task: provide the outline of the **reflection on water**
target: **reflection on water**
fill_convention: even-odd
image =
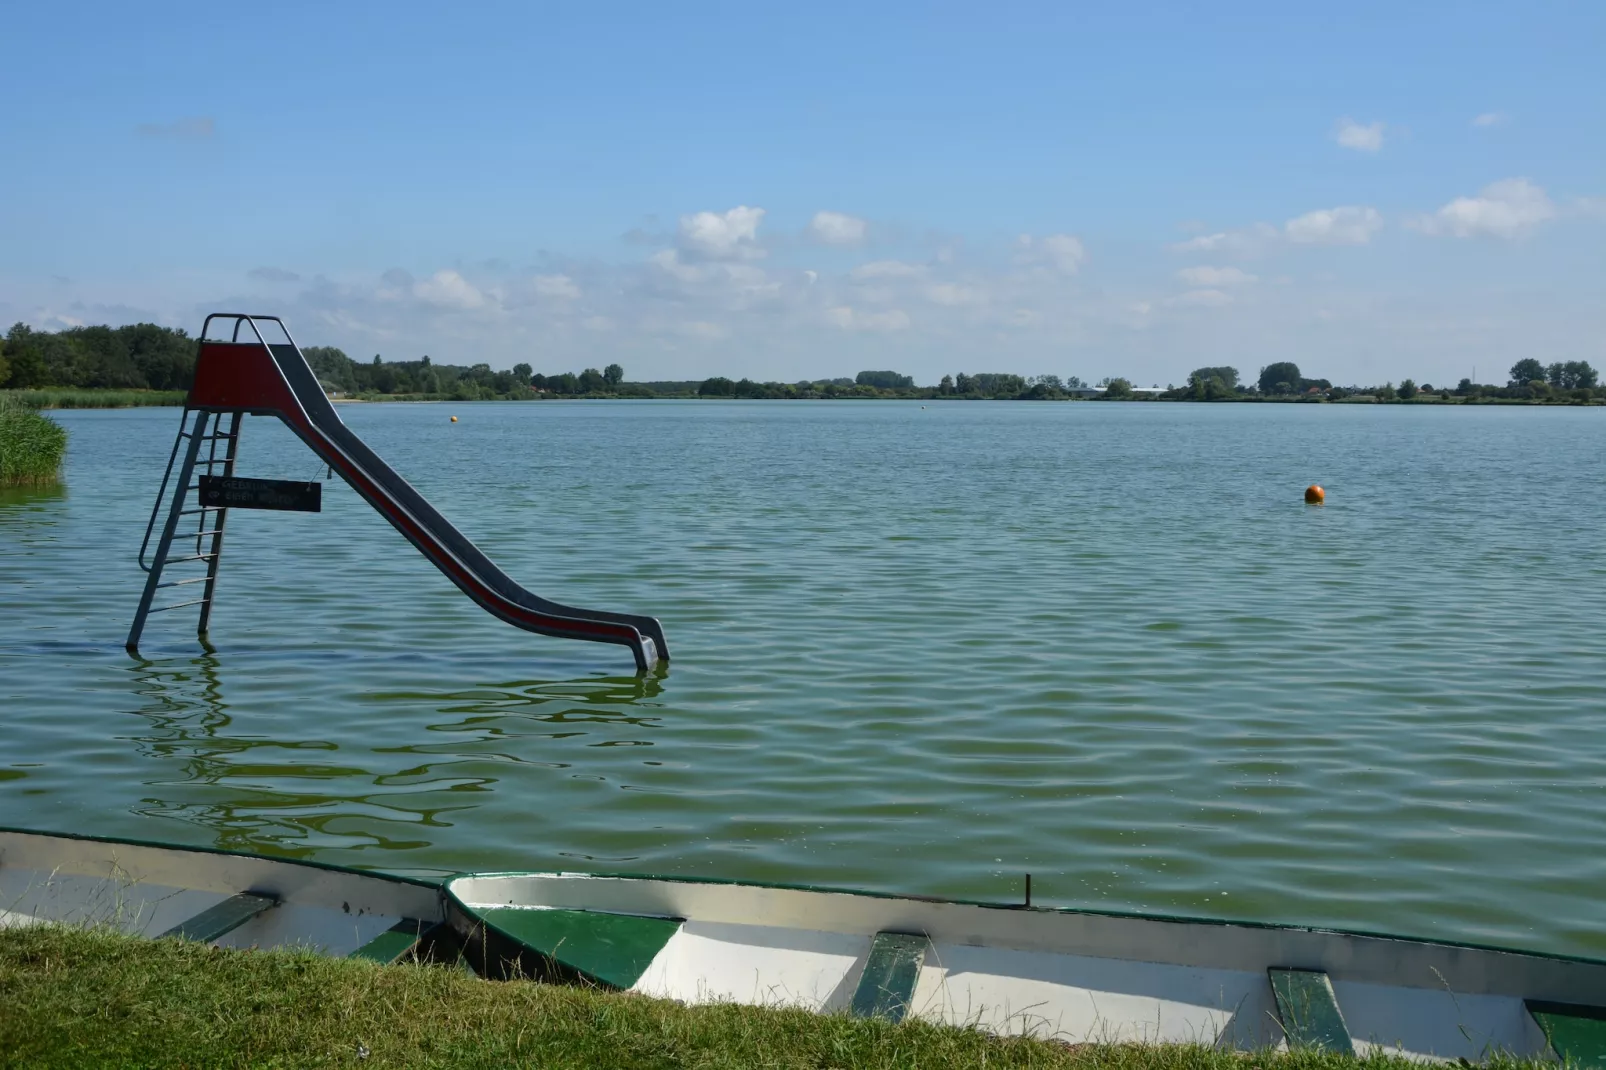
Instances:
[[[28,511],[44,512],[47,505],[67,498],[68,488],[64,483],[45,485],[29,485],[11,486],[0,484],[0,525],[15,522],[15,514]]]
[[[413,708],[427,702],[445,719],[418,727],[446,739],[360,750],[323,738],[254,737],[236,726],[225,693],[225,659],[214,653],[184,659],[138,660],[129,670],[147,728],[127,737],[158,773],[143,783],[151,791],[132,808],[140,815],[181,820],[206,831],[205,842],[220,847],[308,859],[329,849],[411,851],[426,847],[441,834],[418,831],[450,829],[453,815],[475,806],[471,793],[492,791],[500,778],[482,772],[501,764],[571,769],[573,762],[532,758],[526,740],[575,740],[593,747],[651,747],[650,738],[586,739],[595,725],[629,726],[637,736],[647,737],[662,718],[646,711],[661,693],[666,667],[647,675],[558,681],[526,680],[476,686],[456,693],[370,692],[367,701]],[[365,865],[382,866],[384,860],[366,859]]]

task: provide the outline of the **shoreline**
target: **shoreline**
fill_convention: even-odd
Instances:
[[[760,401],[781,403],[889,401],[931,403],[991,402],[1133,404],[1372,405],[1461,407],[1514,406],[1560,408],[1606,407],[1606,395],[1585,400],[1573,398],[1500,398],[1452,396],[1447,399],[1439,396],[1411,398],[1313,398],[1294,396],[1250,396],[1204,400],[1181,397],[1142,396],[1107,398],[1065,397],[987,397],[972,395],[916,395],[765,398],[710,397],[693,394],[619,394],[508,396],[492,398],[456,398],[428,395],[379,395],[330,397],[333,404],[398,403],[473,404],[499,402],[689,401],[711,403]],[[17,397],[30,407],[43,410],[181,407],[187,398],[187,392],[65,388],[0,392],[0,397]]]

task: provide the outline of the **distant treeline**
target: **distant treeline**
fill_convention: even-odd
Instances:
[[[19,322],[9,330],[0,346],[0,389],[39,391],[70,389],[185,391],[192,383],[198,342],[183,330],[145,323],[116,327],[82,326],[56,332],[36,331]],[[493,372],[486,363],[471,366],[433,365],[427,355],[416,361],[385,362],[377,354],[370,363],[353,362],[338,348],[314,346],[303,350],[319,379],[331,392],[357,394],[402,394],[450,397],[460,399],[506,396],[534,396],[529,365],[520,365],[509,371]]]
[[[1589,402],[1598,398],[1606,399],[1606,391],[1599,388],[1597,371],[1584,361],[1554,362],[1547,365],[1534,358],[1524,358],[1513,365],[1506,385],[1476,384],[1465,377],[1454,387],[1419,384],[1407,377],[1396,384],[1336,386],[1328,381],[1304,378],[1296,364],[1282,361],[1262,368],[1256,384],[1240,384],[1235,367],[1207,367],[1194,370],[1185,386],[1172,388],[1158,395],[1163,400],[1226,401],[1260,399],[1336,401],[1492,400]]]
[[[938,385],[931,387],[917,387],[912,377],[891,371],[862,371],[854,378],[840,378],[790,383],[737,380],[717,376],[694,385],[697,396],[764,399],[851,398],[929,398],[940,397],[1009,400],[1053,400],[1096,393],[1075,376],[1066,381],[1052,374],[1027,377],[1009,373],[964,373],[943,376]]]
[[[336,347],[312,346],[303,351],[319,380],[330,394],[372,398],[533,399],[548,397],[686,397],[768,399],[871,398],[1032,400],[1351,401],[1459,401],[1586,402],[1606,399],[1595,370],[1585,361],[1543,363],[1531,357],[1515,362],[1505,385],[1475,384],[1464,378],[1453,388],[1403,379],[1397,384],[1336,386],[1327,379],[1306,378],[1294,362],[1277,362],[1261,368],[1254,383],[1242,382],[1236,367],[1216,366],[1196,368],[1182,386],[1139,388],[1123,377],[1105,378],[1094,387],[1077,376],[1035,375],[993,372],[945,374],[935,386],[917,386],[912,376],[889,370],[863,370],[855,376],[782,383],[715,377],[703,380],[628,382],[619,363],[575,372],[537,373],[528,362],[497,371],[484,362],[466,366],[434,363],[428,355],[405,361],[354,361]],[[197,342],[184,331],[146,323],[118,327],[84,326],[56,332],[35,331],[18,322],[8,331],[0,348],[0,389],[41,391],[69,389],[186,391],[193,376]]]
[[[467,366],[434,363],[427,354],[415,360],[385,361],[378,353],[368,362],[353,361],[337,347],[313,346],[302,350],[310,366],[329,393],[359,396],[374,395],[409,395],[467,400],[535,396],[530,384],[532,372],[529,364],[519,364],[510,370],[494,371],[485,362]]]
[[[149,390],[188,390],[193,374],[197,343],[183,331],[146,323],[118,327],[82,326],[55,332],[36,331],[19,322],[10,328],[0,346],[0,389],[28,389],[54,387]]]

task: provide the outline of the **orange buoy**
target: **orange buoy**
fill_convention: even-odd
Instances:
[[[450,422],[458,422],[458,418],[454,415],[450,417]]]
[[[1325,499],[1325,490],[1319,485],[1311,485],[1304,491],[1304,499],[1307,504],[1323,504]]]

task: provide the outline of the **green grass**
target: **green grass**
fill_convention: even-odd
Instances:
[[[44,485],[58,482],[68,437],[65,429],[30,406],[0,394],[0,485]]]
[[[8,396],[32,408],[116,408],[183,405],[188,395],[185,391],[127,390],[110,389],[41,388],[35,389],[0,392],[0,396]]]
[[[584,988],[482,980],[448,967],[384,966],[286,951],[240,952],[172,940],[144,941],[97,929],[40,926],[0,930],[0,1066],[257,1067],[753,1067],[1064,1068],[1108,1070],[1416,1070],[1404,1059],[1231,1053],[1198,1046],[1064,1045],[911,1022],[898,1026],[844,1016],[719,1004],[700,1007]]]

